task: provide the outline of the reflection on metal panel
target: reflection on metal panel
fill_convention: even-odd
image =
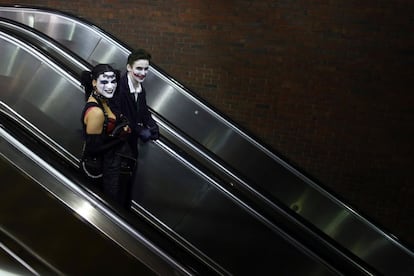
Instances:
[[[0,243],[0,274],[3,275],[39,275],[36,271],[31,268],[31,267],[18,257],[18,255],[16,254],[8,248],[1,242]]]
[[[78,76],[82,70],[87,70],[90,65],[81,59],[77,58],[72,52],[68,52],[61,44],[35,29],[28,27],[28,26],[15,21],[4,18],[0,18],[0,29],[4,32],[6,32],[12,36],[14,36],[14,34],[21,39],[25,40],[28,44],[33,44],[43,51],[47,52],[48,56],[52,56],[55,58],[61,63],[65,65],[75,76]]]
[[[76,156],[79,156],[81,147],[80,124],[80,115],[84,105],[83,92],[80,86],[79,82],[67,75],[62,75],[57,66],[37,52],[26,45],[22,44],[14,38],[4,33],[0,42],[0,76],[3,80],[0,85],[1,92],[0,100],[25,118],[30,118],[30,122],[43,131],[56,142]]]
[[[2,226],[0,226],[0,275],[6,274],[15,275],[61,275],[64,274],[51,264],[36,252],[32,250],[29,246],[15,235],[11,234],[5,227],[6,221],[3,217],[2,222]],[[12,199],[8,198],[8,199],[3,198],[2,200],[8,203],[12,202]],[[0,160],[0,169],[5,167]]]
[[[114,44],[109,37],[102,37],[102,35],[98,30],[60,14],[53,14],[35,9],[28,9],[9,7],[8,8],[2,7],[1,9],[0,16],[25,24],[46,34],[73,51],[82,58],[92,64],[101,63],[113,63],[118,69],[125,68],[126,58],[129,52],[125,49],[120,50],[118,45]]]

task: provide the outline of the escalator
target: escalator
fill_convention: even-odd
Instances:
[[[194,255],[199,254],[211,270],[221,274],[230,274],[236,272],[245,272],[245,264],[253,271],[269,271],[275,264],[274,257],[282,253],[287,254],[304,265],[298,267],[292,263],[287,263],[278,267],[278,271],[317,271],[322,274],[335,270],[312,252],[265,220],[235,197],[228,194],[211,179],[178,155],[161,141],[151,145],[155,147],[151,156],[159,161],[167,156],[176,157],[172,163],[174,174],[182,176],[178,178],[187,180],[192,179],[196,185],[192,185],[192,190],[187,188],[187,197],[180,196],[176,198],[182,205],[174,203],[173,207],[182,206],[188,206],[179,212],[170,212],[173,216],[165,217],[165,211],[158,214],[164,219],[161,223],[156,217],[149,218],[152,214],[140,205],[134,202],[134,209],[171,237],[179,243],[184,245]],[[2,95],[2,99],[5,105],[22,116],[21,123],[28,117],[38,140],[47,143],[48,147],[70,163],[76,163],[76,153],[70,152],[71,148],[69,143],[71,138],[79,143],[81,141],[75,125],[71,126],[71,121],[61,117],[60,113],[54,113],[61,101],[65,102],[66,110],[72,111],[82,108],[83,95],[77,97],[81,99],[78,103],[74,95],[78,95],[80,89],[79,85],[73,77],[64,70],[43,56],[38,50],[47,49],[49,53],[53,45],[42,46],[37,49],[22,44],[23,37],[17,41],[14,37],[23,36],[24,40],[34,42],[36,34],[19,31],[22,27],[17,25],[12,33],[9,23],[4,21],[1,25],[3,29],[2,53],[11,58],[4,61],[1,71],[3,76],[9,78],[7,83],[12,85],[1,88],[8,92]],[[221,217],[232,218],[231,233],[227,229],[221,230],[221,236],[217,237],[215,231],[206,232],[207,228],[197,231],[199,238],[190,228],[201,224],[192,222],[190,218],[196,209],[206,213],[197,215],[198,219],[203,218],[208,213],[213,214],[207,207],[215,199],[221,199],[222,203],[213,205],[232,211],[227,214],[221,210]],[[217,218],[212,215],[209,221],[214,227],[222,226]],[[213,259],[231,269],[231,273],[220,267]],[[203,204],[197,203],[193,198],[204,196]],[[158,181],[153,179],[143,183],[145,187]],[[52,97],[54,91],[66,94],[59,97]],[[26,82],[17,80],[23,76],[30,76]],[[238,229],[234,223],[238,220],[244,228]],[[248,248],[254,255],[246,254],[242,249]],[[170,180],[176,189],[180,183]],[[213,244],[213,239],[218,243],[217,247],[210,248]],[[41,99],[46,95],[48,103]],[[159,153],[155,153],[158,149],[163,149]],[[201,241],[205,244],[196,244]]]
[[[160,162],[167,164],[163,159],[175,158],[168,167],[175,175],[179,181],[172,181],[167,174],[161,179],[142,180],[142,187],[149,187],[155,183],[165,182],[169,178],[168,184],[176,190],[171,195],[178,194],[172,205],[173,209],[165,207],[161,212],[150,212],[146,209],[150,204],[141,205],[134,202],[133,208],[155,226],[195,255],[200,254],[197,258],[203,260],[211,270],[219,274],[227,274],[247,272],[245,265],[253,272],[263,272],[274,269],[275,257],[283,253],[294,259],[295,263],[283,262],[277,267],[277,271],[293,272],[314,271],[319,274],[329,275],[334,271],[339,274],[333,266],[327,263],[313,252],[261,217],[241,201],[227,192],[195,166],[191,164],[161,141],[142,148],[147,149],[154,147],[150,156]],[[36,140],[44,141],[50,149],[72,164],[76,163],[76,152],[70,152],[82,145],[71,148],[70,142],[80,142],[78,124],[64,117],[69,115],[53,111],[59,110],[59,106],[63,100],[66,110],[71,111],[71,117],[79,112],[83,105],[83,94],[77,94],[80,90],[79,83],[66,70],[51,61],[38,50],[46,48],[45,54],[53,48],[51,44],[36,49],[22,43],[22,40],[35,42],[35,33],[26,33],[16,24],[13,33],[8,21],[1,24],[3,29],[1,50],[9,59],[4,61],[1,71],[3,77],[9,78],[6,83],[11,85],[2,88],[6,92],[2,97],[4,105],[23,117],[18,121],[23,122],[29,117]],[[193,229],[203,225],[194,221],[194,211],[202,211],[195,216],[216,229]],[[187,181],[192,180],[191,189],[186,188],[186,196],[178,191],[183,180]],[[214,215],[216,211],[208,206],[220,207],[221,218]],[[21,81],[22,76],[29,76],[26,82]],[[164,200],[155,206],[161,206],[169,200]],[[161,191],[150,198],[165,194]],[[246,254],[245,249],[255,254]],[[54,58],[59,59],[55,50]],[[299,267],[295,266],[298,262],[303,265]],[[25,38],[16,40],[19,35]],[[70,172],[68,177],[74,178]],[[220,230],[220,236],[216,235]]]
[[[311,272],[321,275],[334,275],[341,274],[335,267],[325,261],[312,251],[261,217],[235,197],[228,193],[204,173],[161,141],[156,143],[150,143],[147,149],[153,148],[150,157],[166,164],[162,159],[175,158],[171,165],[177,177],[175,182],[166,175],[161,179],[152,178],[144,186],[162,187],[158,183],[167,182],[177,188],[183,179],[187,181],[193,178],[192,188],[181,194],[172,193],[174,201],[170,208],[161,208],[158,212],[148,211],[147,207],[134,202],[133,207],[141,217],[145,217],[145,221],[150,221],[152,227],[174,242],[176,246],[170,252],[181,250],[180,258],[193,269],[183,270],[192,272],[207,271],[218,274],[236,274],[273,271],[302,273]],[[55,173],[64,173],[64,177],[76,182],[71,188],[78,190],[79,186],[89,190],[85,179],[77,179],[74,166],[80,146],[79,121],[72,119],[79,114],[84,104],[83,95],[78,81],[63,68],[68,65],[55,63],[42,49],[51,49],[51,44],[46,47],[35,47],[27,42],[33,42],[34,32],[19,37],[18,26],[13,33],[4,26],[0,36],[1,65],[0,72],[5,81],[1,88],[1,98],[4,114],[14,118],[12,123],[7,125],[7,130],[16,125],[24,125],[23,130],[37,143],[29,149],[38,148],[37,142],[44,145],[46,150],[37,150],[40,155],[45,151],[51,152],[38,160],[50,160],[47,164],[51,163],[59,168]],[[207,214],[212,215],[209,220],[203,221],[216,229],[193,229],[203,225],[192,219],[205,219]],[[220,207],[221,217],[216,217],[208,207],[212,206]],[[287,256],[291,261],[275,262],[275,256]],[[33,178],[36,171],[26,170],[27,175]],[[61,183],[54,182],[54,189],[60,189]],[[126,242],[130,246],[136,246],[134,242]],[[127,219],[128,223],[138,217]],[[46,173],[41,173],[39,177],[45,177]],[[2,123],[6,125],[6,120],[2,118]],[[159,195],[166,194],[163,190]],[[193,214],[195,211],[204,213]],[[26,35],[32,36],[26,40]],[[31,140],[26,138],[25,143]],[[61,162],[67,165],[62,167]],[[165,201],[158,203],[169,203]]]
[[[180,242],[196,251],[202,248],[202,253],[225,263],[233,270],[247,271],[238,263],[252,261],[260,266],[262,261],[268,266],[279,251],[273,247],[284,248],[276,237],[286,230],[300,236],[302,243],[310,239],[308,247],[316,240],[323,244],[321,251],[326,250],[353,262],[347,251],[351,252],[370,266],[385,274],[395,273],[397,266],[408,273],[413,271],[413,253],[404,247],[394,238],[381,231],[285,163],[194,96],[183,86],[153,65],[146,81],[149,96],[148,101],[161,127],[161,135],[167,139],[141,146],[140,168],[134,192],[133,210],[159,227],[172,230],[168,234],[179,233]],[[92,64],[103,62],[115,63],[119,68],[123,68],[129,50],[90,24],[57,12],[7,7],[0,9],[0,15],[28,24],[54,38]],[[75,164],[79,153],[79,133],[65,129],[78,130],[78,120],[70,120],[83,106],[83,97],[79,96],[79,91],[62,95],[61,90],[68,90],[65,84],[56,84],[56,92],[32,94],[44,90],[42,79],[48,79],[50,72],[46,70],[33,83],[40,85],[24,96],[5,95],[11,106],[35,124],[55,141],[59,152],[65,152]],[[242,256],[247,247],[255,254],[246,258]],[[84,47],[83,37],[87,37],[92,46]],[[283,222],[285,228],[279,229],[274,222]],[[326,210],[323,215],[316,211],[316,207]],[[54,28],[48,28],[52,14]],[[331,247],[331,243],[343,250],[339,252]],[[35,101],[30,103],[23,100],[27,96]],[[110,57],[103,54],[108,51],[115,54]],[[229,225],[228,217],[233,219],[233,225]],[[65,35],[70,28],[71,38]],[[353,236],[355,232],[361,233],[359,237]],[[180,110],[172,108],[180,105]],[[62,70],[56,67],[51,70]],[[64,126],[58,124],[65,121]]]

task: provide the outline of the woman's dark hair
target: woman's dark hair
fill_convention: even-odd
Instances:
[[[140,59],[144,59],[150,61],[151,59],[151,54],[145,50],[143,49],[135,49],[137,50],[133,50],[129,55],[127,60],[127,64],[131,65],[132,66],[134,62]]]
[[[98,77],[105,72],[114,72],[116,76],[117,81],[119,81],[120,73],[119,71],[114,69],[113,67],[108,64],[99,64],[95,66],[94,66],[91,71],[82,71],[80,80],[81,84],[84,88],[85,94],[85,100],[87,100],[93,91],[94,89],[92,84],[92,80],[97,80]]]

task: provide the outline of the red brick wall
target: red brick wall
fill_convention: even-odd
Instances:
[[[256,136],[286,160],[324,186],[338,194],[348,203],[399,237],[414,244],[414,203],[414,178],[411,170],[413,165],[414,103],[412,84],[414,60],[413,20],[414,2],[410,0],[382,1],[287,1],[279,0],[199,1],[150,0],[136,1],[83,1],[37,1],[37,5],[57,9],[83,17],[117,37],[130,46],[147,48],[153,55],[155,63],[244,128]]]

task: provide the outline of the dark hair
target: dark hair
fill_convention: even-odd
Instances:
[[[91,71],[82,71],[80,80],[81,84],[84,88],[85,94],[85,100],[87,100],[92,92],[93,92],[93,87],[92,82],[93,80],[97,80],[98,77],[105,72],[114,72],[116,76],[117,82],[119,79],[119,71],[114,69],[113,67],[108,64],[97,64],[97,65],[93,67]]]
[[[143,59],[150,61],[151,59],[151,54],[145,50],[143,49],[135,49],[137,50],[133,50],[129,55],[127,60],[127,64],[131,65],[132,66],[134,62],[138,60]]]

